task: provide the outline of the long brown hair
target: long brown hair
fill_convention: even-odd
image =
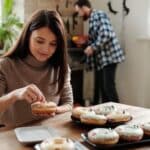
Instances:
[[[27,56],[30,52],[29,47],[29,40],[32,32],[42,27],[47,27],[56,35],[57,39],[57,47],[55,52],[51,58],[49,60],[50,65],[53,66],[56,73],[59,72],[58,78],[54,82],[55,84],[58,80],[58,90],[56,94],[60,93],[64,85],[65,79],[67,72],[67,60],[66,43],[66,39],[64,25],[62,20],[60,16],[56,11],[52,10],[39,10],[34,13],[26,24],[25,24],[21,34],[18,40],[17,40],[15,44],[3,57],[18,58],[22,58],[20,59],[27,57]]]

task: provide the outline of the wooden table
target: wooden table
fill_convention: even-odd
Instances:
[[[43,121],[37,122],[39,123],[30,124],[30,126],[33,125],[42,125],[56,128],[60,134],[62,136],[66,137],[70,137],[74,139],[78,139],[79,141],[83,141],[82,140],[80,136],[80,133],[85,132],[89,130],[89,128],[84,127],[86,126],[76,125],[76,124],[72,122],[70,117],[71,113],[70,112],[66,112],[68,113],[61,114]],[[26,146],[18,142],[17,140],[13,129],[9,129],[5,127],[6,128],[0,128],[0,149],[5,150],[31,150],[34,149],[30,146]],[[129,124],[137,124],[146,122],[150,122],[150,110],[145,108],[132,106],[121,104],[109,102],[104,104],[112,104],[122,109],[125,109],[130,112],[133,116],[133,120],[128,123]],[[150,144],[148,145],[144,145],[146,146],[131,148],[134,150],[149,150],[150,148]],[[91,149],[93,148],[88,148]]]

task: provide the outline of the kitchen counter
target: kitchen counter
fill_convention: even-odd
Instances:
[[[61,114],[51,118],[47,119],[43,121],[38,121],[40,122],[30,124],[30,126],[33,125],[41,125],[53,127],[57,129],[61,136],[68,137],[81,141],[82,141],[80,134],[83,132],[87,132],[88,130],[89,129],[84,126],[79,126],[72,122],[71,117],[70,119],[71,114],[70,112],[66,112],[68,113]],[[4,127],[6,128],[0,128],[0,149],[5,150],[31,150],[34,149],[30,146],[26,146],[18,142],[17,140],[13,129],[11,129]],[[133,116],[133,120],[128,123],[129,124],[135,123],[136,124],[144,122],[150,122],[150,110],[145,108],[132,106],[128,105],[121,104],[115,103],[110,102],[109,104],[111,104],[115,105],[115,106],[126,110],[130,112]],[[142,147],[136,147],[136,146],[130,150],[149,150],[150,148],[150,144],[148,145],[142,145]],[[91,146],[89,149],[92,150]]]

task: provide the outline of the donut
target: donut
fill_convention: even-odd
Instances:
[[[141,125],[141,127],[143,130],[145,135],[150,136],[150,122],[146,122],[148,123],[143,123],[145,124]]]
[[[107,120],[107,118],[103,115],[99,115],[94,113],[96,112],[89,112],[85,113],[80,116],[80,120],[82,123],[96,125],[102,125],[106,124]]]
[[[89,108],[78,106],[80,107],[77,107],[73,108],[72,112],[72,116],[78,119],[80,119],[80,115],[81,115],[90,111],[90,109]]]
[[[116,126],[115,130],[119,135],[121,140],[130,142],[139,141],[143,138],[143,135],[144,133],[142,128],[136,125],[121,125],[117,127]]]
[[[117,111],[117,108],[113,105],[104,105],[102,106],[103,105],[96,107],[94,110],[96,114],[108,115],[109,114],[112,112]]]
[[[32,104],[31,105],[31,109],[33,114],[51,114],[56,112],[57,107],[56,103],[52,102],[48,102],[44,103],[40,102],[36,102]]]
[[[111,113],[107,115],[107,119],[109,123],[124,123],[129,121],[133,118],[132,117],[128,112],[122,111],[113,111],[115,112],[111,112]]]
[[[56,137],[52,139],[50,138],[51,139],[47,139],[40,144],[40,150],[75,150],[75,145],[73,141],[67,138],[60,137]]]
[[[89,141],[95,144],[106,145],[111,145],[115,144],[119,141],[119,137],[118,133],[114,130],[105,128],[95,128],[88,132],[88,137]]]

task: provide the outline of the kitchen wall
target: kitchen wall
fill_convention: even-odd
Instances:
[[[113,8],[117,10],[119,10],[119,14],[115,15],[111,14],[110,13],[108,9],[107,4],[108,1],[104,0],[91,0],[94,7],[95,8],[101,9],[106,11],[110,17],[113,25],[118,36],[121,44],[125,51],[126,55],[126,61],[121,64],[118,67],[116,79],[118,94],[119,92],[120,101],[123,103],[134,105],[148,107],[149,109],[150,105],[150,66],[149,68],[150,61],[149,57],[150,57],[150,37],[149,33],[150,29],[148,18],[150,13],[148,12],[150,8],[150,4],[149,0],[144,0],[140,1],[134,0],[127,0],[127,5],[130,9],[130,13],[126,16],[125,17],[122,11],[122,1],[124,0],[111,0]],[[85,33],[87,32],[88,26],[89,25],[85,24]],[[88,78],[91,79],[91,76]]]
[[[65,25],[66,26],[67,36],[70,37],[75,34],[82,34],[83,32],[83,22],[81,18],[79,17],[73,18],[73,14],[74,12],[73,8],[74,0],[31,0],[15,0],[15,12],[20,16],[22,20],[26,22],[31,14],[35,11],[41,9],[50,9],[59,11],[61,15]],[[73,25],[74,21],[73,20],[77,21],[75,22],[77,23]]]
[[[149,4],[149,0],[144,0],[137,3],[137,1],[135,0],[130,0],[132,1],[127,1],[129,6],[131,10],[131,13],[126,17],[125,24],[124,34],[126,57],[126,62],[119,66],[117,77],[118,89],[118,90],[123,101],[123,102],[135,105],[138,105],[150,108],[150,100],[149,102],[150,94],[150,68],[149,66],[150,60],[148,57],[150,54],[149,40],[147,40],[148,34],[148,33],[150,26],[148,26],[148,10],[150,6]],[[139,37],[145,37],[144,41]]]

